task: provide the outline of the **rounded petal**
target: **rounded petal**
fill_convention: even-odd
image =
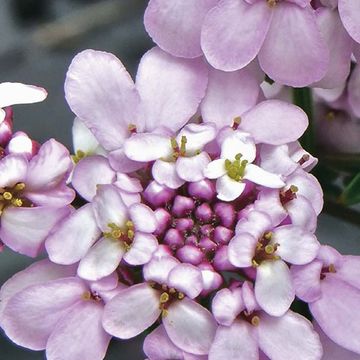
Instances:
[[[351,37],[358,43],[360,43],[360,26],[359,22],[360,14],[360,3],[356,0],[338,0],[338,8],[341,19],[344,26],[348,32]]]
[[[253,162],[256,156],[256,147],[252,138],[248,134],[238,131],[232,133],[227,137],[226,137],[222,144],[221,149],[221,158],[228,159],[232,161],[234,160],[237,154],[241,154],[241,159],[246,160],[250,163]]]
[[[125,249],[121,241],[106,238],[102,238],[93,246],[81,260],[79,264],[78,271],[78,275],[84,279],[91,281],[96,281],[104,277],[109,275],[116,270],[119,265],[124,253],[125,253]]]
[[[151,259],[153,254],[156,250],[158,246],[157,238],[153,235],[148,233],[136,232],[130,250],[124,255],[124,259],[128,264],[135,265],[142,265],[148,263]]]
[[[225,126],[231,126],[235,118],[238,117],[255,105],[257,101],[260,89],[258,81],[252,72],[247,68],[234,72],[225,72],[212,69],[209,72],[209,81],[206,94],[201,104],[201,111],[202,117],[205,123],[212,122],[220,129]]]
[[[240,196],[243,192],[245,188],[245,183],[236,181],[232,179],[227,175],[225,175],[217,179],[216,184],[216,190],[218,194],[217,197],[221,200],[226,201],[230,201],[234,200]]]
[[[109,184],[113,183],[116,177],[115,172],[110,166],[108,161],[105,157],[101,156],[89,156],[81,160],[75,167],[72,176],[72,185],[81,196],[86,200],[91,201],[96,194],[97,186],[99,184]]]
[[[349,80],[348,87],[348,100],[352,110],[354,114],[358,117],[360,117],[360,69],[359,62],[358,64],[354,69]]]
[[[316,23],[315,12],[310,5],[304,8],[287,2],[277,4],[268,33],[259,54],[259,58],[260,66],[270,78],[279,83],[295,87],[303,87],[321,79],[325,74],[328,68],[329,62],[329,52],[325,42],[324,42]],[[307,49],[305,53],[302,49]]]
[[[67,278],[46,282],[41,284],[30,286],[16,294],[8,302],[3,312],[1,325],[8,337],[17,344],[33,350],[40,350],[45,348],[49,337],[59,319],[66,314],[70,307],[80,300],[82,296],[87,289],[83,282],[77,278]]]
[[[46,347],[46,358],[49,360],[65,360],[69,359],[76,360],[89,359],[98,360],[102,360],[105,356],[111,336],[104,331],[101,321],[103,312],[103,305],[90,300],[91,301],[80,302],[73,307],[65,316],[60,319],[48,340]]]
[[[98,153],[101,148],[97,140],[93,134],[79,118],[75,117],[73,124],[72,131],[72,138],[75,155],[79,150],[88,155]],[[102,149],[104,152],[106,150]]]
[[[245,168],[244,179],[248,180],[259,185],[270,188],[280,188],[286,185],[285,184],[282,180],[280,176],[269,172],[256,165],[252,164],[248,164]]]
[[[169,273],[167,282],[168,286],[173,287],[178,291],[182,292],[190,298],[194,298],[198,296],[203,289],[203,284],[201,271],[196,267],[190,264],[179,264],[172,269]]]
[[[110,152],[108,156],[109,162],[112,168],[117,171],[124,173],[130,173],[140,169],[145,166],[146,163],[130,160],[126,155],[124,151],[124,148],[121,148]]]
[[[37,256],[42,249],[44,241],[56,224],[70,214],[70,207],[52,207],[44,206],[42,207],[37,207],[27,208],[23,207],[19,208],[11,207],[4,210],[1,216],[0,238],[11,249],[25,255],[33,257]]]
[[[40,102],[46,99],[47,95],[47,91],[40,87],[18,83],[8,82],[4,82],[0,84],[0,109],[11,105],[35,103]]]
[[[154,281],[160,284],[167,284],[168,276],[171,270],[176,267],[180,263],[177,259],[171,256],[161,256],[159,257],[155,257],[148,263],[144,266],[143,271],[143,276],[146,281]]]
[[[103,324],[104,328],[109,334],[122,339],[129,339],[141,333],[153,324],[161,314],[161,310],[159,308],[159,292],[150,287],[147,283],[142,283],[130,287],[122,291],[105,305],[103,319]]]
[[[356,288],[340,280],[328,276],[321,283],[322,297],[316,301],[309,304],[311,313],[327,336],[337,344],[353,352],[360,353],[360,339],[358,335],[360,332],[360,312],[358,311],[360,302],[360,291]]]
[[[138,178],[134,178],[122,173],[117,173],[116,181],[115,181],[114,185],[123,190],[130,193],[137,193],[142,192],[143,188],[139,179]]]
[[[266,231],[268,231],[273,228],[272,221],[266,212],[260,211],[254,209],[247,214],[246,217],[242,218],[237,222],[235,230],[237,234],[246,233],[252,235],[256,239],[260,239]]]
[[[225,159],[218,159],[213,161],[212,161],[208,164],[204,170],[204,176],[209,179],[215,179],[220,177],[226,174],[225,163]]]
[[[230,326],[219,326],[216,332],[215,338],[210,350],[209,356],[209,360],[259,360],[259,355],[257,337],[253,327],[245,321],[237,320]]]
[[[277,100],[267,100],[260,103],[242,116],[240,126],[241,130],[245,131],[251,134],[256,143],[264,143],[272,145],[280,145],[297,140],[304,132],[308,125],[308,119],[304,111],[298,107],[294,105]]]
[[[114,55],[104,52],[92,50],[86,50],[75,56],[68,70],[65,83],[65,93],[66,99],[71,109],[84,123],[93,133],[101,145],[108,150],[113,150],[121,147],[125,138],[130,135],[128,125],[132,122],[138,125],[138,114],[140,99],[133,82],[123,65]]]
[[[202,53],[200,45],[200,36],[202,23],[207,11],[217,4],[218,0],[203,0],[197,1],[195,5],[192,0],[180,0],[169,2],[165,0],[151,0],[145,12],[144,19],[145,28],[155,43],[167,52],[175,56],[189,58],[199,57]]]
[[[204,177],[204,170],[211,161],[210,156],[204,151],[199,154],[191,157],[180,157],[176,162],[176,171],[179,177],[184,180],[188,182],[196,182],[202,180]]]
[[[45,246],[50,259],[53,262],[66,265],[76,263],[83,258],[92,245],[99,237],[101,233],[95,221],[91,204],[87,204],[72,213],[61,222],[56,229],[46,240]]]
[[[251,5],[244,1],[230,0],[223,0],[215,7],[209,11],[205,18],[201,35],[201,46],[208,61],[214,68],[226,71],[232,71],[240,69],[244,67],[252,61],[258,53],[263,43],[270,25],[273,12],[265,2],[261,1]]]
[[[155,231],[157,227],[157,222],[154,211],[151,208],[144,204],[137,203],[130,206],[129,213],[131,220],[134,224],[135,230],[147,233],[151,233]]]
[[[273,317],[265,314],[261,315],[259,325],[257,330],[259,346],[261,349],[269,358],[283,360],[291,359],[298,360],[309,359],[320,360],[322,357],[322,346],[318,335],[314,330],[311,323],[304,317],[289,310],[287,313],[280,317]]]
[[[177,189],[186,182],[182,179],[178,176],[176,169],[176,163],[172,162],[168,162],[160,160],[157,160],[154,164],[152,168],[152,174],[157,183],[161,185],[165,185],[171,189]]]
[[[155,47],[147,52],[142,58],[140,62],[136,78],[136,86],[139,92],[142,102],[143,109],[146,120],[146,130],[151,131],[159,127],[164,127],[174,132],[178,130],[195,114],[200,103],[205,94],[208,79],[207,68],[204,62],[201,58],[195,59],[185,59],[173,57],[163,51],[159,48]]]
[[[273,261],[264,261],[257,268],[255,287],[255,295],[258,303],[264,311],[273,316],[282,316],[289,308],[295,297],[295,289],[294,289],[289,269],[285,262],[281,260],[277,260]]]
[[[340,278],[340,279],[357,288],[360,290],[360,256],[344,255],[346,256],[342,256],[342,262],[340,266],[336,266],[336,276]]]
[[[16,183],[24,181],[26,176],[28,165],[26,158],[20,155],[10,154],[1,159],[0,164],[0,187],[4,187],[11,186],[15,185]]]
[[[239,267],[247,267],[252,266],[252,260],[255,254],[256,246],[258,240],[251,235],[247,233],[238,233],[230,242],[228,248],[228,256],[229,260],[234,266]]]
[[[208,353],[214,338],[217,326],[215,320],[210,312],[199,304],[192,300],[185,297],[183,300],[174,302],[169,308],[167,315],[162,318],[164,326],[169,337],[174,344],[183,350],[192,354],[199,355],[204,355]]]

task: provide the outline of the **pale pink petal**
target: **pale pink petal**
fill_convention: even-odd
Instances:
[[[91,359],[96,360],[102,360],[105,356],[111,336],[103,330],[101,321],[103,312],[103,305],[92,300],[80,302],[75,305],[65,316],[60,319],[48,340],[46,347],[46,358],[49,360],[66,360],[70,359],[75,360]]]
[[[324,77],[314,85],[317,87],[322,88],[335,88],[341,86],[346,80],[350,71],[350,61],[352,50],[352,40],[344,28],[340,18],[338,12],[327,8],[322,8],[317,10],[316,15],[317,24],[324,39],[329,49],[331,55],[328,69]]]
[[[217,179],[216,184],[216,190],[218,194],[217,196],[220,200],[229,201],[235,200],[237,198],[242,194],[244,190],[246,185],[245,183],[236,181],[232,179],[227,175],[224,175]]]
[[[286,360],[290,359],[297,360],[309,359],[318,360],[322,359],[322,346],[318,335],[314,330],[311,323],[304,317],[289,310],[286,314],[280,317],[273,317],[265,314],[261,315],[259,325],[257,329],[259,346],[266,355],[272,359]]]
[[[65,147],[54,139],[50,139],[41,146],[37,155],[36,155],[30,160],[28,169],[27,178],[25,182],[30,191],[36,190],[41,191],[52,188],[59,184],[62,181],[66,180],[69,172],[73,167],[69,152]]]
[[[225,126],[231,126],[235,118],[241,115],[256,104],[260,88],[256,78],[247,68],[234,72],[227,72],[219,71],[215,69],[211,69],[209,73],[209,82],[206,94],[201,104],[201,111],[202,117],[205,123],[212,122],[220,129]]]
[[[324,41],[316,24],[315,12],[309,4],[305,9],[288,2],[282,2],[277,4],[276,8],[273,12],[272,22],[262,47],[259,53],[259,60],[261,67],[270,78],[279,83],[291,86],[300,87],[305,86],[321,79],[325,74],[328,68],[329,60],[329,51]],[[304,54],[303,50],[304,48],[308,49]]]
[[[234,71],[242,68],[251,62],[259,52],[268,31],[272,17],[273,12],[265,2],[261,1],[251,5],[247,4],[245,1],[231,0],[225,0],[208,12],[205,18],[201,35],[201,44],[205,55],[210,64],[215,68],[227,71]]]
[[[358,43],[360,43],[360,25],[359,21],[360,15],[360,3],[356,0],[338,0],[338,8],[340,16],[344,26],[348,32],[351,37]]]
[[[113,183],[116,177],[115,172],[110,166],[108,161],[105,157],[101,156],[90,156],[81,160],[75,167],[72,176],[72,185],[81,196],[87,201],[91,201],[96,194],[97,186],[99,184],[109,184]]]
[[[347,255],[343,257],[341,266],[336,267],[336,276],[340,278],[340,279],[357,288],[360,290],[360,256],[357,256]]]
[[[242,296],[244,304],[245,307],[248,312],[252,312],[256,310],[259,310],[259,306],[256,300],[253,284],[248,281],[245,281],[242,286],[241,288],[242,292]]]
[[[51,206],[58,207],[67,205],[71,203],[74,199],[76,195],[75,191],[66,185],[66,182],[61,184],[55,187],[48,190],[44,190],[40,189],[34,192],[26,191],[26,198],[38,206]]]
[[[120,227],[124,226],[128,218],[128,214],[127,209],[121,197],[120,191],[116,187],[112,185],[102,185],[98,187],[96,196],[94,198],[92,203],[96,220],[98,225],[103,232],[109,232],[109,224],[115,224]]]
[[[133,178],[125,174],[119,173],[117,173],[116,181],[115,181],[114,185],[115,185],[121,189],[130,193],[136,193],[140,192],[144,189],[143,188],[139,179],[137,178]]]
[[[21,155],[15,155],[10,154],[3,158],[0,162],[0,187],[13,186],[17,183],[24,181],[27,173],[28,163],[25,157]]]
[[[100,279],[111,274],[119,265],[124,253],[125,253],[125,249],[121,241],[116,240],[107,238],[101,238],[87,253],[81,260],[79,264],[78,271],[78,275],[86,280],[95,281]]]
[[[42,249],[44,241],[54,226],[58,223],[70,213],[70,207],[52,207],[45,206],[41,207],[37,207],[27,208],[23,207],[19,208],[11,207],[4,210],[1,216],[1,220],[0,237],[7,246],[13,250],[25,255],[33,257],[37,256]]]
[[[162,318],[164,326],[169,337],[173,343],[184,351],[197,355],[204,355],[208,353],[214,338],[217,326],[215,320],[210,312],[199,304],[192,300],[185,297],[183,300],[174,302],[168,309],[168,314]]]
[[[135,134],[125,142],[124,146],[124,150],[127,157],[132,160],[137,161],[144,161],[144,162],[156,160],[162,158],[169,158],[172,154],[171,142],[170,137],[164,135],[152,133],[142,133],[140,134]]]
[[[237,234],[243,233],[247,233],[251,235],[256,239],[260,239],[266,231],[269,231],[273,227],[271,219],[267,214],[267,213],[254,209],[247,214],[246,217],[242,218],[237,222],[235,230]]]
[[[168,286],[172,287],[188,296],[188,297],[193,299],[199,295],[203,288],[202,275],[200,270],[196,267],[190,264],[179,264],[172,269],[169,273],[167,282]]]
[[[272,145],[280,145],[297,140],[304,132],[308,125],[308,119],[304,111],[297,106],[277,100],[267,100],[260,103],[243,115],[240,125],[241,130],[245,131],[251,134],[256,143],[264,143]]]
[[[255,254],[256,246],[258,240],[249,234],[247,233],[238,233],[230,242],[228,248],[228,256],[229,260],[234,266],[239,267],[247,267],[252,266],[252,260]]]
[[[157,222],[154,211],[149,207],[147,205],[138,203],[131,205],[129,209],[129,213],[131,220],[134,224],[136,231],[146,232],[147,233],[151,233],[155,231],[157,227]]]
[[[18,83],[8,82],[0,83],[0,109],[11,105],[35,103],[40,102],[46,99],[47,95],[47,91],[40,87]]]
[[[282,316],[289,308],[295,297],[295,290],[293,286],[289,268],[283,260],[277,260],[273,261],[264,261],[257,268],[257,272],[255,286],[255,294],[257,302],[264,311],[273,316]]]
[[[207,166],[211,161],[211,157],[204,151],[199,154],[194,156],[188,157],[180,157],[176,162],[176,171],[179,177],[184,180],[188,182],[196,182],[202,180],[204,177],[204,171],[207,167]]]
[[[259,185],[261,185],[270,188],[280,188],[284,186],[285,186],[285,184],[279,175],[271,173],[254,164],[248,164],[245,168],[245,172],[243,178]]]
[[[143,348],[144,353],[148,356],[150,360],[170,360],[168,359],[177,360],[184,360],[183,351],[174,345],[169,338],[163,325],[159,325],[157,328],[147,335],[144,341]]]
[[[127,207],[129,207],[134,204],[136,203],[140,203],[141,201],[141,197],[139,193],[129,193],[120,189],[119,188],[119,192],[124,203]]]
[[[209,179],[215,179],[220,177],[226,174],[225,163],[225,159],[218,159],[209,163],[205,169],[204,170],[204,176]]]
[[[100,236],[101,232],[96,223],[91,204],[87,204],[75,211],[63,220],[46,240],[45,245],[48,254],[51,261],[57,263],[66,265],[78,262],[87,252],[93,244]]]
[[[322,329],[330,339],[339,345],[353,352],[360,353],[360,338],[358,335],[360,332],[360,312],[358,311],[360,302],[360,291],[357,289],[340,280],[328,276],[321,283],[322,297],[316,301],[309,304],[311,312]]]
[[[124,148],[119,148],[121,149],[115,150],[110,152],[108,156],[109,162],[112,168],[117,171],[124,173],[130,173],[137,170],[143,168],[146,163],[131,160],[125,155]]]
[[[211,305],[212,312],[217,322],[222,325],[229,326],[233,323],[236,318],[244,309],[244,305],[240,288],[235,289],[231,291],[227,287],[217,292],[212,301],[212,307]]]
[[[142,265],[149,262],[151,259],[153,254],[156,250],[158,246],[157,238],[153,235],[148,233],[136,232],[134,237],[133,242],[129,251],[124,254],[124,259],[128,264],[135,265]]]
[[[145,12],[144,20],[145,28],[155,43],[167,52],[175,56],[181,57],[192,58],[200,56],[202,52],[200,45],[200,36],[202,23],[205,16],[208,11],[217,4],[218,0],[198,0],[195,5],[192,0],[180,0],[169,2],[165,0],[151,0]]]
[[[129,339],[141,333],[153,324],[161,314],[161,310],[159,308],[159,299],[160,293],[152,288],[146,283],[140,283],[142,284],[135,285],[122,291],[105,305],[103,319],[103,324],[104,328],[109,334],[122,339]]]
[[[254,143],[252,138],[247,134],[240,131],[236,131],[231,133],[228,137],[226,137],[222,144],[221,149],[221,158],[228,159],[232,161],[235,160],[235,156],[238,154],[241,154],[241,160],[246,160],[251,163],[253,162],[256,156],[256,147]]]
[[[136,78],[136,86],[139,92],[141,99],[146,121],[146,130],[151,131],[159,127],[164,127],[174,132],[178,130],[195,114],[200,103],[205,94],[207,83],[207,68],[204,62],[201,58],[195,59],[185,59],[173,57],[163,51],[159,48],[155,47],[146,53],[142,58],[140,62]]]
[[[257,338],[254,327],[242,320],[237,320],[230,326],[219,326],[216,332],[215,338],[210,350],[209,356],[209,360],[258,360],[259,358]]]
[[[1,321],[1,314],[7,303],[10,298],[20,291],[30,286],[42,283],[44,282],[61,278],[74,276],[76,272],[76,268],[72,266],[63,266],[55,264],[46,259],[34,263],[25,269],[15,274],[1,286],[0,295],[0,323]]]
[[[354,114],[358,117],[360,117],[360,67],[359,62],[358,64],[354,69],[349,80],[348,85],[348,100],[352,110]]]
[[[143,267],[143,275],[145,280],[150,281],[154,281],[160,284],[166,284],[167,282],[170,271],[180,263],[178,260],[171,256],[167,255],[163,255],[159,256],[154,256],[152,260]]]
[[[176,163],[172,162],[169,162],[161,160],[157,160],[154,164],[152,168],[152,174],[157,183],[161,185],[165,185],[171,189],[177,189],[186,182],[182,179],[178,176],[176,169]]]
[[[33,350],[40,350],[45,348],[49,337],[59,319],[64,316],[72,305],[81,300],[82,296],[87,290],[85,285],[79,278],[68,278],[50,281],[41,284],[30,286],[16,294],[8,302],[4,310],[1,321],[1,325],[8,337],[17,344]]]
[[[85,50],[77,55],[73,60],[67,73],[65,84],[65,93],[66,99],[72,110],[84,123],[93,133],[102,146],[108,150],[113,150],[121,147],[123,142],[130,134],[127,126],[132,123],[138,126],[138,130],[142,131],[142,127],[138,120],[138,114],[140,99],[133,82],[123,65],[114,55],[104,52],[92,50]]]
[[[296,294],[296,296],[302,300],[307,302],[311,302],[315,301],[321,297],[320,278],[322,267],[323,266],[322,262],[316,260],[309,264],[301,266],[292,266],[290,270],[294,285]]]
[[[273,234],[271,242],[279,245],[276,252],[283,260],[291,264],[302,265],[309,263],[316,257],[320,248],[320,244],[314,235],[301,227],[293,225],[284,225],[273,230]]]

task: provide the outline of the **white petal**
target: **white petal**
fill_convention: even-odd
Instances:
[[[227,175],[225,175],[217,179],[216,184],[216,189],[218,194],[217,196],[220,200],[229,201],[235,200],[237,198],[242,194],[245,188],[245,183],[236,181],[232,179]]]
[[[172,162],[168,162],[160,160],[157,160],[154,164],[152,170],[152,174],[154,178],[160,185],[164,185],[172,189],[177,189],[186,182],[178,176],[176,170],[176,163]]]
[[[158,242],[155,236],[151,234],[136,232],[133,242],[129,251],[124,255],[124,259],[128,264],[135,265],[142,265],[150,261],[152,255],[156,250],[158,246]]]
[[[250,163],[253,162],[256,156],[256,147],[253,140],[249,136],[249,134],[238,131],[235,131],[229,136],[225,139],[221,147],[221,158],[228,159],[232,161],[234,160],[236,155],[240,153],[242,156],[241,160],[246,160]]]
[[[204,170],[204,176],[207,178],[211,179],[215,179],[220,177],[226,174],[225,163],[225,159],[218,159],[209,163],[205,169]]]
[[[176,162],[176,168],[178,176],[182,179],[188,182],[196,182],[202,180],[204,177],[204,170],[211,160],[210,156],[205,152],[201,152],[200,154],[190,157],[180,157]]]
[[[248,164],[245,169],[244,179],[246,179],[257,184],[267,187],[272,188],[280,188],[286,185],[285,184],[282,180],[280,176],[266,171],[259,167],[259,166],[252,164]]]

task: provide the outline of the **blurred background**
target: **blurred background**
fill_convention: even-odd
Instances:
[[[82,50],[90,48],[112,52],[118,56],[133,76],[136,71],[138,61],[147,49],[153,46],[143,27],[142,20],[143,13],[147,4],[145,0],[0,0],[0,82],[11,81],[37,85],[46,88],[49,94],[44,103],[14,107],[15,130],[23,130],[40,143],[52,137],[71,148],[71,129],[73,116],[64,99],[63,85],[67,69],[73,57]],[[359,228],[360,216],[346,209],[337,217],[332,216],[332,209],[328,208],[326,213],[322,214],[319,220],[318,237],[321,242],[333,245],[345,254],[360,254],[360,233]],[[124,359],[138,360],[145,359],[141,349],[142,339],[138,338],[126,342],[112,341],[106,359]],[[25,268],[32,260],[5,250],[0,256],[0,285],[14,273]],[[44,359],[44,353],[27,351],[7,341],[4,335],[0,332],[0,360],[27,360]]]

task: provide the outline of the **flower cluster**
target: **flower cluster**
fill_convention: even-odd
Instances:
[[[12,104],[43,101],[47,93],[42,89],[21,84],[0,83],[0,160],[0,237],[3,244],[15,251],[31,257],[46,252],[47,258],[36,262],[7,281],[0,290],[0,326],[14,343],[33,350],[46,350],[47,360],[104,359],[111,338],[129,339],[146,332],[143,349],[149,360],[183,360],[330,359],[332,353],[347,359],[360,357],[360,257],[344,256],[331,247],[320,244],[315,235],[317,217],[324,206],[321,185],[310,172],[319,161],[298,142],[308,126],[308,117],[300,107],[274,98],[288,91],[283,85],[300,86],[312,84],[329,117],[329,107],[359,116],[359,66],[354,69],[346,86],[352,55],[359,56],[359,0],[320,1],[300,0],[224,0],[178,1],[150,0],[145,15],[145,26],[157,44],[141,58],[135,83],[121,62],[113,54],[87,49],[74,58],[67,73],[65,84],[65,98],[76,116],[73,128],[74,155],[54,139],[39,145],[22,132],[12,133]],[[264,72],[279,84],[263,84]]]

